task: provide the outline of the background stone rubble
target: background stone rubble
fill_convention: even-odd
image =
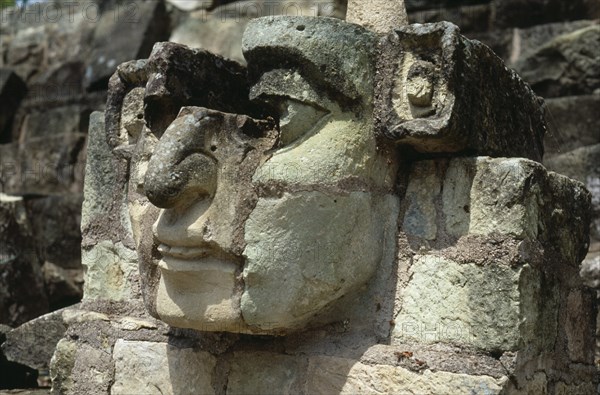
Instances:
[[[432,373],[426,378],[413,374],[420,369],[415,359],[457,352],[455,346],[425,347],[406,360],[371,351],[356,364],[349,346],[328,355],[306,354],[306,358],[283,363],[291,358],[274,351],[282,349],[302,353],[299,339],[287,339],[268,346],[274,350],[254,351],[242,347],[217,361],[208,353],[196,351],[198,344],[210,343],[211,338],[191,340],[180,335],[181,344],[169,345],[168,328],[144,316],[142,305],[123,301],[139,294],[135,279],[103,289],[88,283],[83,309],[111,312],[110,317],[101,313],[72,314],[58,309],[77,303],[83,295],[83,273],[80,230],[84,183],[83,178],[87,158],[88,128],[92,111],[105,109],[107,80],[119,63],[148,56],[154,42],[168,40],[206,49],[244,63],[240,47],[241,35],[249,18],[275,13],[344,17],[345,1],[318,2],[305,0],[293,2],[243,1],[88,1],[85,9],[70,9],[63,0],[46,5],[32,3],[27,14],[0,6],[0,184],[3,194],[0,199],[0,319],[4,355],[0,353],[0,386],[30,387],[36,370],[46,375],[55,346],[68,326],[72,334],[100,329],[111,335],[83,348],[73,337],[59,340],[52,372],[58,387],[105,394],[111,384],[113,393],[126,393],[136,386],[135,377],[121,372],[133,369],[151,375],[152,366],[131,367],[130,355],[141,352],[164,361],[164,367],[176,359],[181,365],[167,371],[197,369],[200,383],[207,383],[206,372],[230,370],[226,384],[221,374],[211,378],[211,390],[225,384],[233,393],[241,392],[242,376],[247,390],[258,392],[276,386],[294,391],[303,387],[307,392],[340,391],[350,393],[372,390],[393,391],[409,382],[425,393],[434,382],[452,389],[474,378],[445,372]],[[600,277],[600,117],[600,6],[596,0],[554,0],[406,1],[409,23],[448,20],[458,25],[466,36],[483,41],[530,83],[533,90],[546,99],[549,128],[545,142],[545,167],[581,181],[592,192],[591,244],[581,270],[590,287],[599,287]],[[418,250],[412,282],[426,281],[441,262],[453,262],[450,246],[433,245],[429,235],[442,226],[447,235],[475,237],[487,224],[465,223],[465,214],[455,207],[443,208],[447,223],[406,224],[414,234],[406,239]],[[87,266],[110,265],[117,256],[127,272],[131,246],[123,245],[98,246],[104,253],[89,249],[83,258]],[[446,182],[435,169],[443,167],[456,172],[482,171],[489,159],[476,164],[433,162],[416,165],[411,172],[423,172],[430,183]],[[520,281],[536,281],[526,264],[500,273],[509,299],[522,298]],[[494,390],[504,384],[497,360],[474,386]],[[561,299],[553,299],[565,313],[588,296],[576,289]],[[167,382],[158,374],[156,386],[166,392],[179,393],[177,375]],[[320,378],[337,371],[350,372],[356,380],[349,381],[341,374],[339,388]],[[568,351],[573,360],[589,359],[590,345],[580,344]],[[572,383],[558,383],[555,393],[593,393]],[[488,333],[490,344],[511,345],[523,332],[505,337]],[[521,224],[517,213],[500,226],[510,234]],[[381,375],[397,377],[386,389],[371,387]],[[406,207],[426,217],[440,209],[433,203],[427,207]],[[112,168],[95,181],[109,186]],[[532,391],[547,378],[537,375],[529,383]],[[87,371],[90,377],[68,377],[71,370]],[[479,266],[469,265],[460,268],[476,275]],[[555,176],[543,176],[541,183],[558,182]],[[326,334],[311,332],[315,345]],[[40,335],[49,320],[55,330]],[[517,315],[507,307],[498,317]],[[411,192],[418,195],[422,186],[410,184]],[[528,161],[509,164],[530,169]],[[268,369],[270,381],[265,381],[260,369]],[[443,251],[433,254],[421,253],[422,248]],[[398,336],[397,353],[406,352]],[[97,205],[103,205],[107,196],[98,196]],[[393,358],[387,366],[375,365],[386,359]],[[88,366],[93,355],[100,365]],[[577,337],[575,324],[568,336]],[[510,364],[508,353],[500,364]],[[116,215],[114,207],[103,208]],[[571,224],[575,213],[564,221]],[[301,347],[318,347],[308,342]]]

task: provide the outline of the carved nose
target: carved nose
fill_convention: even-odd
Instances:
[[[185,114],[185,107],[179,115],[166,130],[160,139],[149,162],[144,182],[145,193],[148,198],[155,206],[166,209],[184,205],[189,202],[213,196],[216,190],[217,180],[217,161],[210,153],[217,148],[211,140],[218,128],[222,126],[223,118],[220,113],[204,109]]]

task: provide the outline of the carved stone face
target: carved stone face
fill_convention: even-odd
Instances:
[[[393,193],[397,164],[391,148],[379,145],[374,136],[372,108],[374,36],[359,27],[336,20],[280,17],[254,20],[246,31],[243,47],[252,81],[249,97],[277,114],[278,124],[240,114],[230,114],[200,107],[185,107],[160,137],[143,128],[132,158],[130,188],[130,218],[140,257],[146,300],[155,315],[170,325],[201,330],[252,333],[283,333],[308,327],[311,323],[340,319],[334,315],[322,318],[349,294],[359,292],[374,274],[386,249],[394,249],[398,199]]]

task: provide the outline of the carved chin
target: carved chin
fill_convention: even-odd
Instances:
[[[159,262],[161,276],[156,297],[156,309],[160,319],[174,327],[189,328],[205,331],[250,332],[242,320],[239,308],[240,292],[236,284],[236,265],[232,263],[205,259],[195,262],[179,260],[172,258],[165,258]]]

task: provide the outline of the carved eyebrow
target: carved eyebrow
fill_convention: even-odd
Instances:
[[[250,101],[271,101],[270,98],[287,98],[313,106],[326,111],[326,102],[309,80],[296,70],[290,69],[275,69],[264,73],[254,85],[250,89]]]

